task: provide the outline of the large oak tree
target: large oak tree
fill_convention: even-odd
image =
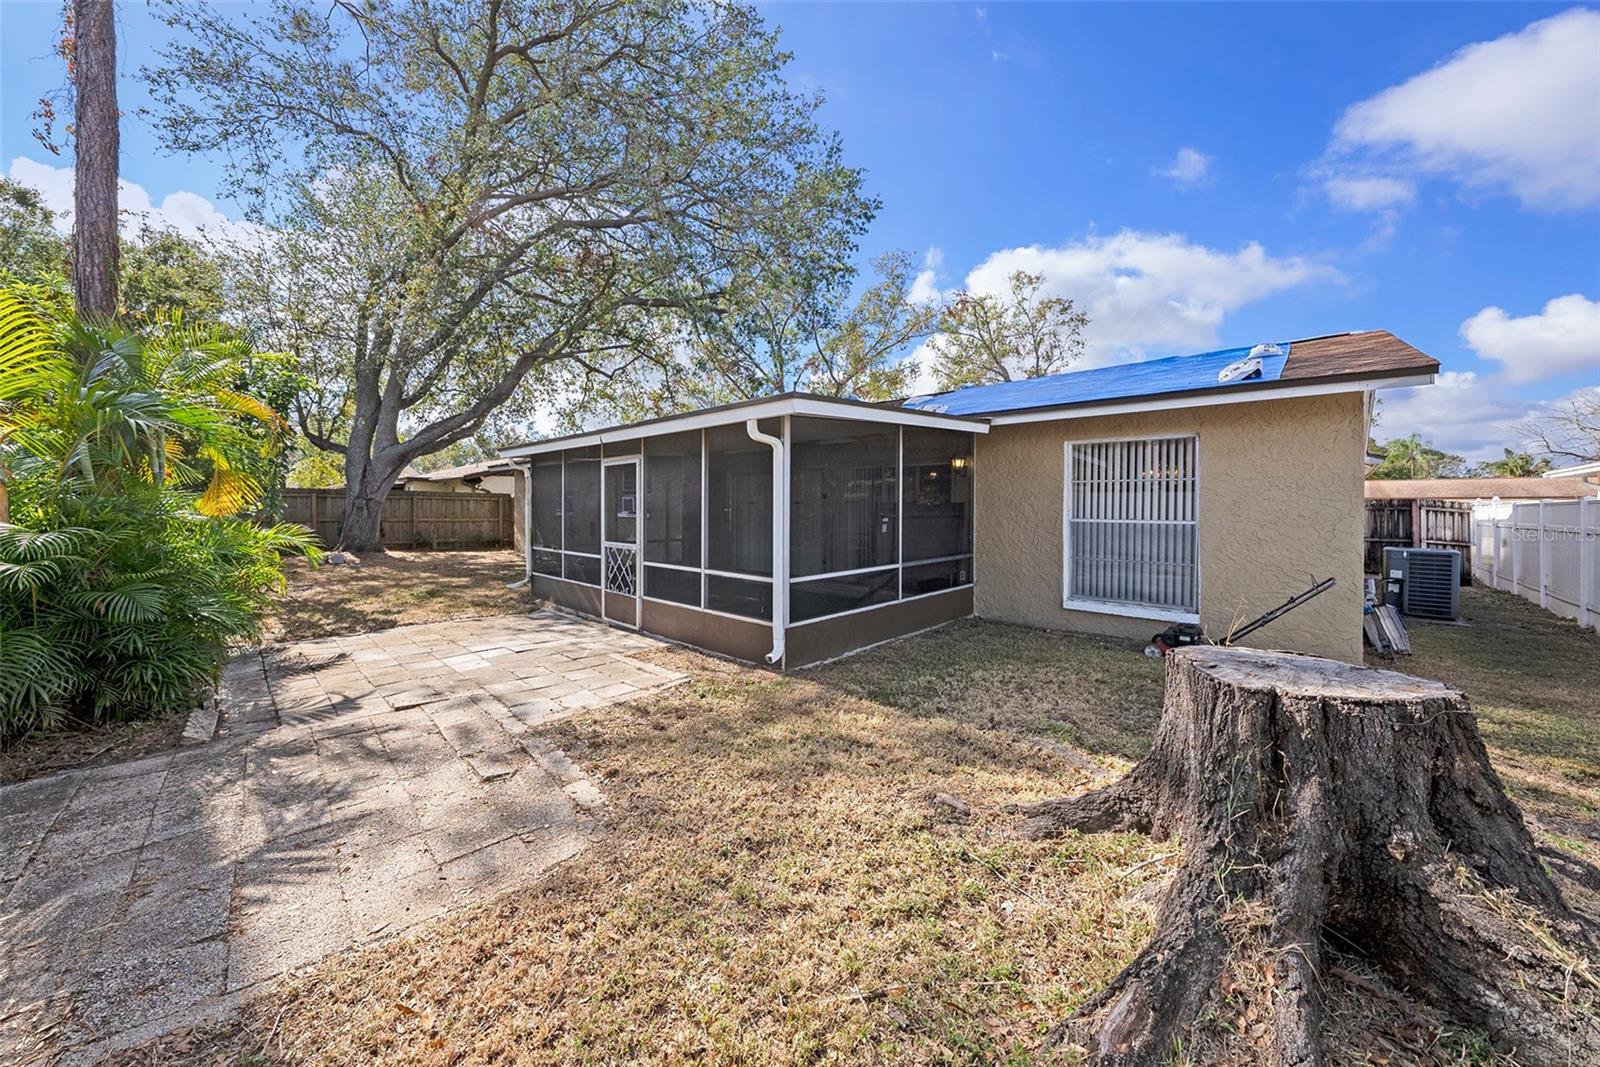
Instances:
[[[317,385],[297,411],[302,431],[315,445],[343,455],[347,494],[344,545],[377,549],[382,502],[406,462],[469,437],[527,400],[525,383],[577,368],[604,377],[682,336],[682,323],[724,316],[754,279],[782,264],[844,265],[873,206],[859,195],[860,175],[841,163],[837,140],[816,124],[817,99],[792,92],[781,76],[787,57],[753,10],[737,5],[607,0],[337,0],[333,4],[277,0],[262,14],[223,10],[186,0],[169,0],[162,11],[179,31],[160,68],[146,72],[159,104],[158,126],[173,149],[227,155],[232,191],[245,196],[261,229],[253,250],[257,291],[283,296],[271,345],[298,351]]]

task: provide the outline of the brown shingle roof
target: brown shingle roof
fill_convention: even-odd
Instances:
[[[1395,479],[1369,479],[1364,482],[1364,496],[1369,500],[1411,499],[1488,500],[1497,496],[1503,499],[1573,499],[1600,494],[1600,486],[1587,483],[1581,478],[1492,478],[1473,478],[1403,480]]]
[[[1293,341],[1280,381],[1345,377],[1386,376],[1402,373],[1437,373],[1440,363],[1385,330],[1374,330]]]

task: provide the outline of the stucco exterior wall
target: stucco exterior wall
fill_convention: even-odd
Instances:
[[[525,553],[527,545],[526,538],[528,514],[528,502],[526,498],[526,479],[520,467],[514,475],[507,476],[511,483],[509,491],[513,498],[513,547],[519,553]]]
[[[1065,442],[1197,433],[1199,453],[1199,614],[1209,636],[1219,640],[1233,624],[1251,619],[1322,578],[1336,577],[1337,586],[1241,642],[1255,646],[1302,651],[1357,663],[1361,656],[1364,420],[1362,395],[1354,393],[997,427],[976,439],[976,615],[1046,628],[1094,632],[1142,642],[1166,626],[1164,622],[1063,609],[1063,491]]]

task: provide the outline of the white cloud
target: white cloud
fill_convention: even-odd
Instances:
[[[1010,274],[1021,269],[1044,276],[1043,292],[1070,298],[1089,316],[1087,366],[1110,363],[1155,351],[1166,354],[1196,351],[1216,345],[1225,316],[1251,303],[1314,280],[1337,279],[1335,271],[1300,257],[1271,257],[1259,243],[1250,242],[1232,253],[1195,244],[1182,235],[1124,231],[1108,237],[1093,237],[1060,247],[1029,246],[995,252],[967,276],[966,287],[971,292],[1005,292]]]
[[[1415,185],[1410,180],[1390,177],[1332,175],[1325,180],[1324,188],[1331,201],[1339,207],[1358,212],[1377,211],[1410,202],[1415,197]]]
[[[157,205],[142,186],[122,179],[119,183],[118,200],[121,216],[120,227],[125,236],[136,234],[144,224],[157,229],[171,229],[189,238],[205,236],[250,242],[260,239],[263,230],[254,224],[229,218],[210,201],[192,192],[180,191],[168,195]],[[9,168],[9,179],[38,190],[46,207],[56,213],[55,226],[64,233],[71,230],[73,206],[74,174],[72,167],[55,167],[24,157],[15,157]]]
[[[915,277],[908,293],[908,299],[913,303],[921,303],[942,299],[944,295],[937,284],[937,269],[942,262],[943,257],[942,250],[935,246],[929,248],[924,256],[922,268]]]
[[[1181,186],[1189,186],[1203,183],[1209,178],[1212,158],[1193,147],[1180,147],[1172,163],[1157,172]]]
[[[1382,441],[1415,433],[1445,451],[1460,454],[1470,461],[1498,458],[1503,447],[1519,447],[1520,436],[1515,425],[1530,413],[1530,405],[1507,396],[1506,391],[1494,381],[1481,378],[1474,372],[1440,372],[1434,385],[1381,391],[1380,421],[1373,434]]]
[[[1514,318],[1497,306],[1487,307],[1465,321],[1460,328],[1461,338],[1481,358],[1500,363],[1506,381],[1513,383],[1527,383],[1587,369],[1600,370],[1600,303],[1575,293],[1549,300],[1541,313]]]
[[[910,361],[915,370],[909,386],[909,395],[916,396],[933,394],[938,391],[935,369],[936,357],[930,342],[924,341],[905,358]]]
[[[1334,173],[1386,174],[1399,181],[1424,175],[1452,179],[1472,189],[1510,192],[1526,205],[1544,209],[1581,208],[1600,201],[1600,12],[1576,8],[1497,39],[1467,46],[1432,69],[1350,107],[1337,124],[1330,156]]]

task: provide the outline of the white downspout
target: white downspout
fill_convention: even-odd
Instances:
[[[773,665],[781,663],[785,654],[785,621],[787,616],[788,566],[787,554],[784,550],[788,489],[787,481],[784,477],[784,444],[781,438],[769,435],[759,430],[757,419],[747,419],[745,424],[748,436],[753,440],[768,445],[772,451],[772,612],[773,646],[766,658],[767,663]]]

